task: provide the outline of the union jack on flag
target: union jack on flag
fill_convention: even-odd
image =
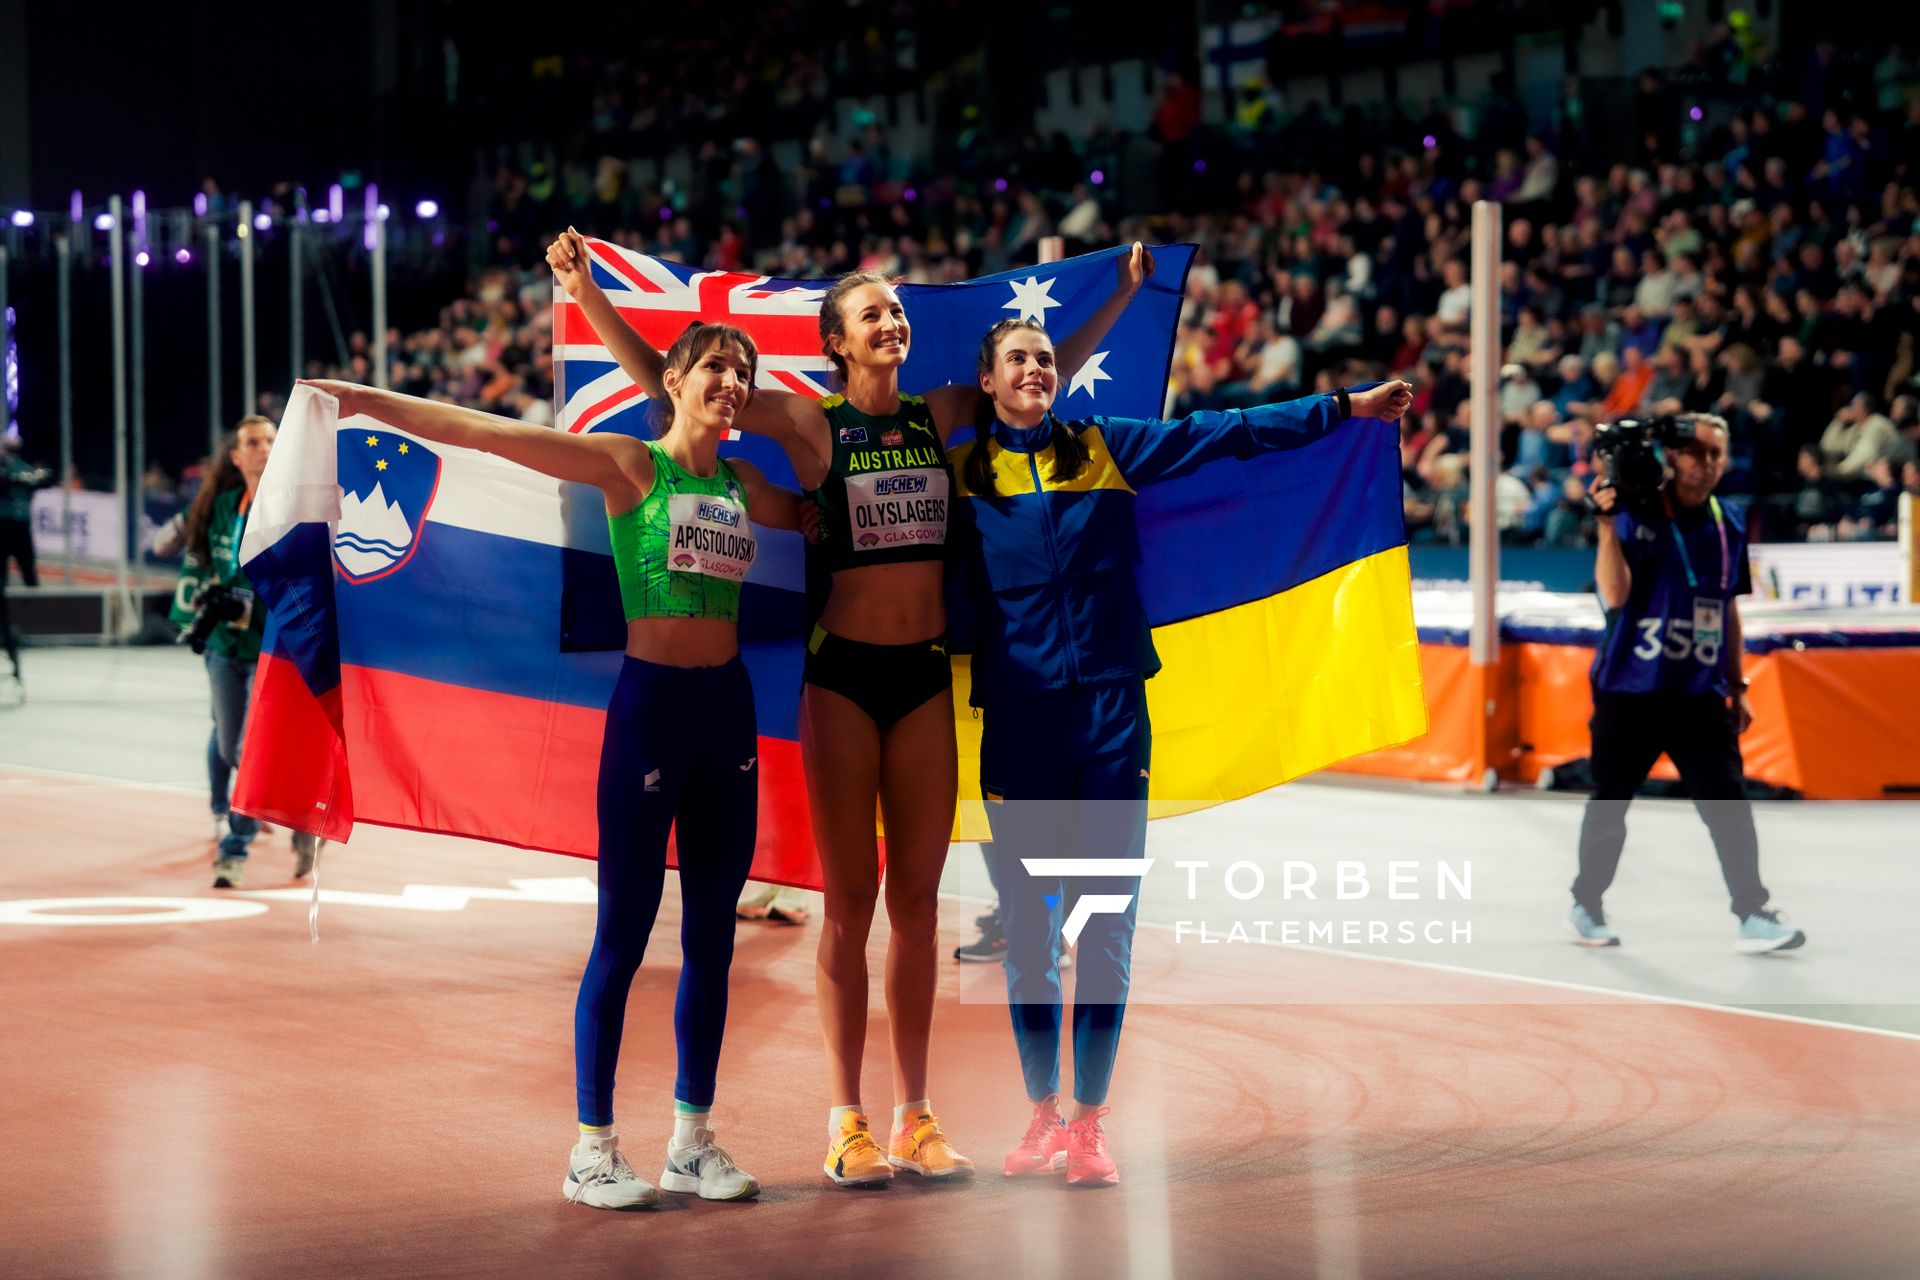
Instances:
[[[818,337],[818,310],[831,281],[786,279],[689,267],[588,238],[592,275],[625,320],[657,350],[665,351],[692,321],[731,323],[753,336],[759,351],[757,387],[817,397],[829,393],[832,368]],[[994,322],[1017,314],[1042,321],[1058,342],[1092,314],[1114,288],[1116,259],[1127,250],[1114,249],[954,284],[898,286],[912,332],[909,357],[900,374],[900,390],[916,394],[954,381],[972,383],[977,343]],[[1156,276],[1110,331],[1100,350],[1059,394],[1055,410],[1063,417],[1159,415],[1171,353],[1172,326],[1192,246],[1158,247]],[[621,370],[578,306],[556,283],[554,297],[555,424],[572,432],[611,430],[640,436],[652,435],[644,394]]]
[[[780,280],[744,273],[701,270],[624,249],[606,241],[588,239],[592,275],[625,320],[657,350],[666,351],[692,321],[730,323],[750,333],[759,349],[758,386],[815,397],[827,394],[831,361],[822,353],[816,318],[827,287],[819,282]],[[572,432],[612,429],[631,434],[649,434],[644,393],[623,373],[576,303],[556,283],[554,308],[556,424]]]

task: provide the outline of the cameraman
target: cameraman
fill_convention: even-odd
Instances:
[[[6,592],[12,564],[17,562],[24,586],[35,587],[38,583],[31,527],[31,506],[33,493],[52,484],[51,474],[45,469],[32,467],[19,456],[20,441],[17,436],[0,437],[0,641],[9,656],[14,682],[20,685],[21,675],[17,640],[12,627]]]
[[[1699,415],[1654,422],[1651,437],[1664,445],[1665,477],[1646,493],[1622,495],[1611,473],[1630,471],[1624,451],[1613,453],[1590,492],[1600,516],[1595,577],[1608,622],[1593,663],[1592,794],[1584,813],[1570,923],[1582,946],[1616,946],[1621,941],[1601,910],[1624,844],[1626,809],[1662,752],[1672,759],[1711,835],[1739,924],[1736,949],[1752,953],[1802,946],[1805,934],[1781,921],[1759,876],[1757,841],[1738,739],[1753,720],[1742,669],[1743,638],[1736,597],[1750,593],[1744,513],[1711,496],[1727,465],[1728,431],[1723,419]]]
[[[236,888],[241,885],[249,846],[259,830],[256,820],[230,810],[228,795],[231,773],[238,765],[251,686],[264,632],[264,608],[258,606],[238,559],[247,516],[274,442],[276,426],[266,417],[252,415],[241,419],[187,513],[185,524],[186,560],[170,617],[187,629],[181,638],[203,653],[210,681],[213,726],[207,753],[216,847],[214,888]],[[293,834],[297,879],[311,871],[317,841],[305,833]]]

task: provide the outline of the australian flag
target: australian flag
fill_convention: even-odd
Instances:
[[[626,322],[658,350],[666,350],[691,321],[733,324],[751,334],[759,350],[758,386],[810,396],[826,395],[831,368],[818,333],[818,309],[832,281],[806,281],[697,269],[588,239],[592,274]],[[1109,297],[1115,286],[1119,261],[1130,249],[1123,247],[952,284],[897,286],[912,330],[909,356],[899,376],[900,390],[914,395],[949,383],[973,384],[977,348],[986,331],[999,320],[1020,316],[1042,322],[1057,343],[1072,333]],[[1054,411],[1065,420],[1095,416],[1159,417],[1183,286],[1195,247],[1175,245],[1155,248],[1156,270],[1085,364],[1059,392]],[[577,432],[609,429],[650,436],[644,393],[626,377],[576,304],[556,284],[554,314],[557,426]],[[789,469],[778,463],[768,474],[777,483],[793,484]]]

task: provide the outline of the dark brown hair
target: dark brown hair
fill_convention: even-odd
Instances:
[[[188,510],[185,531],[185,543],[188,555],[211,570],[210,526],[214,504],[222,494],[245,487],[245,479],[233,458],[240,430],[250,425],[275,426],[270,418],[256,414],[243,417],[223,439],[217,456],[212,459],[212,472],[203,482]]]
[[[859,287],[870,284],[891,286],[895,283],[885,275],[874,271],[856,271],[847,274],[829,288],[822,301],[818,317],[818,327],[824,354],[834,363],[837,380],[844,386],[848,371],[846,359],[832,349],[832,339],[838,337],[845,338],[846,324],[843,308],[845,297]]]
[[[684,378],[699,361],[716,348],[733,345],[739,348],[747,364],[747,402],[751,400],[757,375],[757,348],[752,338],[744,331],[731,325],[694,322],[688,326],[665,353],[663,371],[672,370]],[[674,409],[671,397],[663,397],[664,414],[658,433],[662,437],[670,430],[674,420]]]
[[[988,457],[988,443],[995,414],[994,401],[983,392],[976,413],[977,441],[965,464],[964,478],[971,493],[989,496],[995,494],[995,481]],[[1047,416],[1052,428],[1050,441],[1055,457],[1053,473],[1057,479],[1073,479],[1090,459],[1090,452],[1079,434],[1063,423],[1049,409]],[[976,360],[977,377],[987,377],[991,372],[1001,343],[1007,334],[1019,329],[1031,330],[1045,337],[1047,332],[1039,322],[1027,318],[1007,318],[993,325],[981,341]]]

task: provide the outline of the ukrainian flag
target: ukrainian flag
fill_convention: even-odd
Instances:
[[[1191,474],[1140,488],[1137,509],[1142,559],[1135,573],[1164,668],[1147,683],[1154,738],[1149,814],[1167,817],[1246,796],[1360,754],[1409,741],[1427,732],[1404,527],[1397,434],[1392,424],[1356,419],[1307,447],[1206,464]],[[981,722],[968,704],[968,659],[955,656],[955,696],[962,798],[955,838],[989,838],[977,778]]]

